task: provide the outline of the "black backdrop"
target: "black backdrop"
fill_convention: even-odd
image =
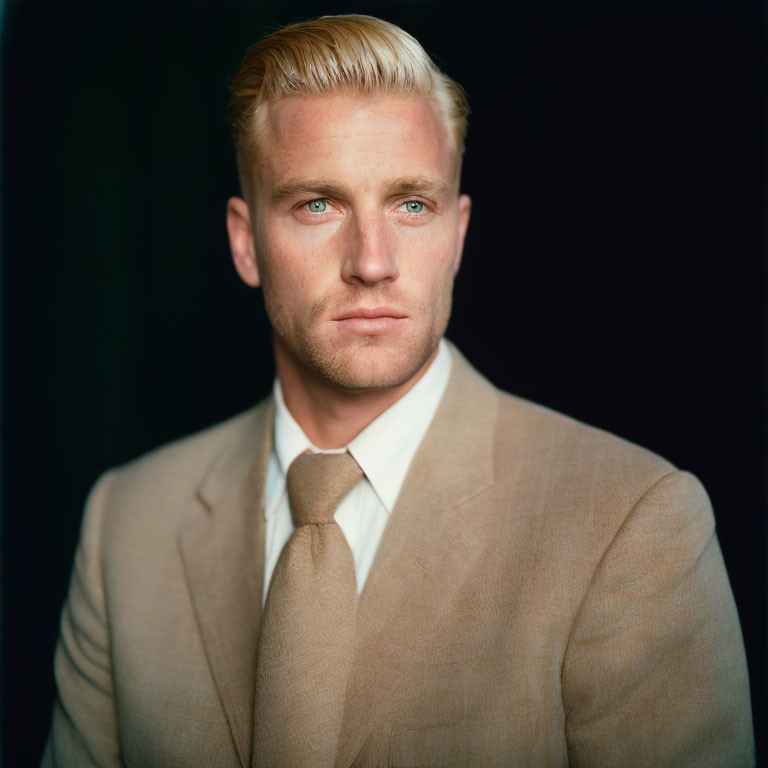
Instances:
[[[765,18],[759,2],[510,2],[431,0],[344,3],[154,3],[46,4],[16,1],[6,6],[3,28],[2,160],[3,754],[9,766],[35,765],[47,731],[53,690],[51,659],[85,493],[100,471],[158,444],[238,412],[267,392],[273,375],[267,325],[258,294],[239,284],[229,260],[223,220],[226,197],[237,191],[233,157],[222,116],[228,81],[248,43],[275,26],[318,13],[365,12],[384,17],[410,30],[470,94],[471,118],[463,186],[475,203],[449,336],[498,385],[641,443],[698,475],[710,492],[746,641],[756,721],[765,717],[765,220]]]

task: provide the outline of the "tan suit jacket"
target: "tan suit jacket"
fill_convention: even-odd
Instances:
[[[454,368],[443,400],[411,467],[359,601],[357,646],[338,753],[337,766],[729,766],[754,765],[752,725],[743,641],[706,494],[697,480],[647,451],[551,411],[496,390],[454,351]],[[234,419],[159,450],[102,477],[89,498],[55,659],[58,692],[44,766],[87,766],[251,766],[254,684],[264,564],[263,486],[271,441],[272,403],[269,399]]]

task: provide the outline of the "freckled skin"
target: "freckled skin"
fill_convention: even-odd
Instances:
[[[313,376],[338,389],[355,392],[391,389],[418,377],[431,360],[450,316],[453,281],[458,268],[469,215],[469,198],[457,195],[457,157],[443,118],[434,103],[420,96],[364,96],[340,93],[335,95],[290,97],[269,105],[258,135],[259,150],[252,176],[251,224],[257,274],[246,282],[262,285],[267,312],[273,325],[277,366],[300,376]],[[351,332],[333,319],[354,309],[388,306],[404,316],[390,332],[372,336]],[[306,179],[327,181],[343,191],[332,195],[301,191],[275,202],[273,192],[278,187]],[[398,193],[394,185],[398,180],[416,178],[436,182],[415,194]],[[322,212],[308,204],[320,197],[327,204]]]

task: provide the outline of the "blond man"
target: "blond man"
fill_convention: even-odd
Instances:
[[[470,199],[458,192],[468,109],[463,93],[403,30],[375,18],[346,16],[295,24],[269,36],[249,50],[234,79],[230,109],[243,195],[227,204],[227,226],[235,267],[246,284],[261,288],[272,327],[277,375],[272,396],[247,412],[103,475],[89,497],[55,658],[58,692],[44,766],[489,766],[745,766],[755,763],[748,683],[741,633],[706,494],[696,479],[641,448],[495,389],[443,338],[470,214]]]

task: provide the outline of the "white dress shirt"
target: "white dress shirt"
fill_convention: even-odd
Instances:
[[[451,354],[445,341],[441,340],[435,358],[427,371],[412,389],[385,411],[352,440],[346,448],[324,452],[333,453],[349,451],[366,475],[339,504],[335,518],[346,538],[354,557],[358,595],[362,590],[383,533],[414,455],[430,424],[447,385],[452,364]],[[269,460],[265,489],[265,571],[263,600],[265,600],[272,574],[282,549],[294,530],[286,489],[286,473],[293,460],[307,449],[322,452],[310,442],[285,405],[277,378],[274,384],[275,413],[274,444]]]

